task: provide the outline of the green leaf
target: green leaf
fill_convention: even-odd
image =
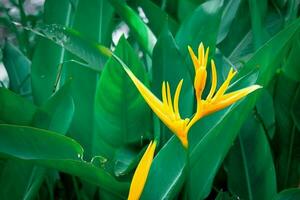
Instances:
[[[142,48],[151,56],[152,54],[153,48],[156,42],[156,37],[148,27],[136,13],[123,1],[121,0],[109,0],[109,1],[116,11],[128,25],[136,38],[136,39]]]
[[[300,189],[298,188],[291,188],[293,189],[288,189],[281,192],[273,199],[275,200],[296,200],[300,198]]]
[[[228,156],[225,168],[228,175],[228,186],[231,192],[243,199],[271,199],[276,193],[276,178],[275,169],[269,144],[266,135],[262,126],[251,114],[246,120],[246,123],[242,127],[237,140],[231,150]]]
[[[16,183],[13,185],[7,183],[5,188],[0,187],[0,196],[7,195],[7,199],[11,199],[32,198],[36,195],[44,179],[45,175],[47,171],[44,168],[35,166],[31,163],[23,161],[17,160],[10,160],[5,163],[5,169],[1,178],[0,177],[0,182],[4,182],[8,179],[13,181]],[[56,131],[60,132],[61,134],[65,134],[70,126],[74,111],[74,104],[72,99],[68,93],[69,89],[69,84],[60,89],[55,95],[50,98],[42,108],[37,109],[33,120],[32,125],[39,128],[44,128],[49,130]],[[21,168],[22,171],[21,176],[19,173]],[[14,166],[18,166],[17,168]]]
[[[296,81],[300,81],[300,70],[299,66],[300,58],[299,60],[300,45],[300,41],[299,37],[297,38],[296,38],[289,54],[287,58],[286,62],[283,67],[283,71],[285,74],[287,76],[292,79]]]
[[[298,169],[300,160],[298,155],[300,151],[299,147],[300,135],[294,120],[293,119],[293,111],[292,111],[294,102],[299,102],[299,95],[297,95],[297,91],[299,87],[299,83],[287,78],[283,73],[277,78],[274,90],[274,100],[276,123],[276,132],[275,143],[277,147],[276,150],[277,154],[276,159],[278,187],[280,191],[281,190],[291,186],[297,186],[299,181],[300,174]]]
[[[219,43],[227,36],[233,21],[235,17],[239,7],[242,0],[230,0],[224,6],[221,19],[218,36],[217,39],[217,43]]]
[[[206,0],[178,0],[178,8],[177,14],[180,21],[183,22],[187,17],[187,13],[191,13],[192,12],[196,9],[199,4],[203,4]]]
[[[128,183],[117,182],[114,178],[98,165],[96,166],[92,163],[82,160],[83,154],[83,149],[79,144],[72,139],[50,131],[31,127],[11,125],[0,125],[0,153],[5,156],[29,161],[35,164],[39,164],[45,167],[56,169],[79,177],[84,179],[91,183],[95,184],[106,190],[110,191],[118,196],[122,197],[126,196],[129,185]]]
[[[255,0],[249,0],[249,9],[251,18],[251,22],[254,40],[254,43],[255,49],[258,49],[266,40],[268,38],[267,33],[265,29],[264,23],[267,11],[268,5],[267,7],[268,4],[267,0],[261,0],[259,1]]]
[[[0,119],[6,123],[23,125],[27,125],[30,124],[33,118],[37,108],[32,103],[18,95],[4,88],[0,88]]]
[[[3,51],[3,62],[9,77],[10,83],[10,89],[16,93],[20,94],[23,96],[29,97],[31,96],[31,92],[30,71],[30,67],[31,63],[25,55],[13,45],[11,43],[7,42],[6,41]]]
[[[131,147],[133,146],[128,146],[122,147],[116,150],[114,158],[114,174],[116,177],[120,177],[126,175],[127,175],[134,170],[142,157],[146,149],[147,145],[141,150],[140,150],[136,148]]]
[[[84,147],[87,158],[91,158],[93,155],[93,145],[96,144],[94,133],[94,106],[97,81],[99,74],[89,68],[102,69],[107,59],[105,56],[101,55],[101,48],[104,46],[98,46],[98,43],[110,45],[113,26],[111,21],[106,19],[111,19],[113,15],[113,9],[107,0],[96,0],[90,1],[80,0],[76,11],[73,28],[77,30],[77,33],[71,30],[66,32],[69,33],[69,42],[71,43],[66,42],[65,48],[70,49],[75,51],[77,57],[70,55],[67,56],[68,59],[78,60],[78,57],[87,61],[89,67],[84,67],[81,65],[74,63],[66,63],[64,71],[64,80],[72,79],[71,90],[71,95],[74,101],[75,109],[74,117],[70,129],[70,136],[75,139]]]
[[[257,113],[256,114],[258,118],[263,126],[270,140],[274,138],[275,130],[275,112],[273,99],[269,91],[265,89],[264,88],[261,96],[258,100],[256,105],[256,109]]]
[[[70,87],[72,83],[70,82],[65,85],[57,92],[52,96],[49,99],[38,111],[35,115],[32,125],[36,127],[53,131],[60,133],[65,134],[68,130],[72,121],[73,115],[75,110],[74,103],[74,102],[70,94]]]
[[[300,130],[300,107],[299,103],[300,97],[300,88],[299,85],[295,95],[292,105],[291,112],[292,117],[294,122],[297,127],[298,130]]]
[[[249,9],[248,0],[241,0],[241,1],[236,14],[233,20],[232,25],[230,28],[226,38],[219,44],[218,43],[218,47],[226,57],[230,57],[228,56],[233,53],[234,49],[238,49],[235,53],[240,53],[240,49],[241,49],[246,45],[240,45],[246,43],[244,42],[250,40],[248,32],[250,31],[251,26],[250,15],[245,15],[245,13],[249,13]],[[251,42],[252,40],[252,34],[251,36]],[[220,26],[220,31],[222,30]]]
[[[185,167],[187,160],[187,154],[186,150],[182,145],[180,141],[174,136],[162,147],[162,148],[155,157],[152,163],[143,192],[141,196],[141,200],[148,199],[150,200],[155,199],[174,199],[181,189],[184,183],[186,171],[185,172]]]
[[[0,172],[0,185],[1,183],[0,193],[1,199],[5,200],[16,199],[22,199],[24,198],[24,194],[26,194],[27,185],[30,177],[32,173],[32,170],[34,165],[32,163],[28,163],[21,160],[7,160],[3,165],[3,167]]]
[[[38,105],[41,105],[51,96],[57,72],[58,65],[63,62],[65,53],[64,49],[43,38],[41,38],[36,47],[33,58],[31,67],[32,71],[31,75],[32,79],[32,90],[34,102]],[[68,0],[63,0],[58,4],[56,0],[46,0],[44,7],[44,23],[49,24],[55,23],[56,24],[60,24],[67,27],[72,26],[73,17],[75,6]],[[45,31],[51,31],[45,28],[44,32]]]
[[[111,160],[115,152],[115,150],[125,145],[141,145],[141,141],[150,138],[149,130],[151,122],[151,116],[149,108],[122,67],[114,58],[110,58],[106,64],[99,80],[97,87],[95,102],[95,136],[93,140],[94,142],[94,154],[98,155],[99,154],[104,156]],[[118,56],[126,63],[137,77],[148,86],[148,82],[143,64],[139,60],[137,55],[123,36],[121,38],[116,48],[115,53]]]

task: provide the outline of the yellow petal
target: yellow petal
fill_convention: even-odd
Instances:
[[[204,89],[206,84],[207,72],[205,68],[201,67],[197,70],[195,77],[194,83],[194,87],[196,94],[196,95],[197,100],[200,100],[202,95],[202,93]]]
[[[196,73],[196,71],[200,66],[198,60],[193,51],[191,47],[189,46],[188,45],[188,50],[190,55],[193,62],[194,67],[195,71]]]
[[[166,92],[166,88],[165,83],[163,80],[162,87],[162,100],[165,108],[169,107],[168,106],[168,102]]]
[[[209,52],[209,47],[208,47],[205,54],[204,63],[205,68],[207,65],[208,58]]]
[[[214,97],[213,96],[213,101],[217,101],[226,91],[230,83],[230,82],[235,75],[236,74],[236,70],[234,73],[233,68],[231,68],[228,74],[227,78],[221,86]]]
[[[170,90],[170,86],[168,82],[167,83],[167,96],[169,108],[170,113],[174,113],[173,107],[171,94]]]
[[[216,89],[217,83],[217,76],[216,69],[215,65],[214,60],[211,60],[211,64],[212,76],[212,85],[209,93],[207,97],[207,100],[210,100],[214,94]]]
[[[174,111],[177,118],[178,119],[180,119],[179,106],[179,97],[181,90],[183,82],[183,80],[182,78],[178,85],[175,92],[174,99]]]
[[[202,42],[201,42],[198,48],[198,60],[200,65],[201,66],[199,67],[204,66],[204,46]]]
[[[172,127],[172,121],[168,116],[169,112],[164,105],[146,86],[132,73],[130,69],[125,66],[123,66],[124,69],[131,79],[137,88],[144,99],[150,107],[163,122],[164,123],[169,127]]]
[[[263,88],[259,85],[254,85],[235,91],[224,95],[216,102],[210,105],[206,105],[208,106],[205,108],[203,116],[220,110],[234,103],[244,97],[256,90],[260,88]]]
[[[151,165],[153,158],[156,146],[156,141],[153,142],[151,141],[146,150],[138,165],[136,169],[133,177],[131,183],[128,198],[128,200],[137,200],[139,199],[145,185],[147,178]]]

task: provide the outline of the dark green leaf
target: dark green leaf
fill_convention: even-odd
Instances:
[[[285,74],[287,76],[292,79],[296,81],[300,81],[300,69],[299,65],[300,61],[299,55],[300,49],[300,40],[298,36],[295,40],[290,52],[287,58],[286,62],[283,67],[283,71]]]
[[[231,192],[243,199],[271,199],[276,193],[276,178],[275,169],[269,144],[263,128],[259,122],[251,114],[247,119],[245,124],[242,127],[238,138],[230,152],[227,161],[226,169],[228,176],[228,186]]]
[[[291,188],[293,189],[288,189],[281,192],[273,199],[275,200],[298,200],[300,197],[300,189],[298,188]]]
[[[261,97],[258,100],[256,106],[257,116],[268,135],[268,136],[271,140],[274,136],[275,132],[275,113],[273,99],[271,95],[268,90],[264,89],[263,90]]]
[[[298,130],[300,130],[300,106],[299,102],[300,98],[300,87],[299,85],[295,95],[293,103],[292,102],[291,114],[294,122],[297,127]]]
[[[251,18],[251,22],[254,40],[254,43],[255,49],[258,49],[266,40],[268,36],[267,35],[264,24],[267,11],[267,0],[259,0],[261,1],[253,0],[249,0],[249,9]]]
[[[155,157],[152,163],[148,176],[147,181],[142,194],[141,198],[142,200],[147,199],[151,200],[154,199],[172,199],[176,197],[180,190],[184,182],[186,173],[185,168],[187,160],[187,154],[186,150],[182,145],[180,141],[174,136],[166,144],[158,153]]]
[[[29,97],[31,96],[31,92],[30,71],[30,67],[31,63],[26,56],[22,54],[22,52],[15,47],[15,46],[8,42],[6,42],[3,51],[3,62],[4,64],[9,77],[10,83],[10,89],[15,92],[22,95],[23,96]]]
[[[41,105],[51,96],[53,89],[58,67],[58,65],[64,61],[65,50],[48,40],[43,38],[41,38],[36,47],[33,58],[31,67],[32,71],[31,78],[32,76],[32,89],[34,102],[38,105]],[[44,23],[49,24],[55,23],[56,24],[60,24],[67,27],[72,26],[73,17],[75,6],[68,0],[63,0],[58,4],[56,0],[46,0],[44,7]],[[51,31],[45,27],[44,31]]]
[[[18,95],[4,88],[0,88],[0,119],[6,123],[23,125],[27,125],[30,124],[33,118],[37,108],[32,103]]]
[[[0,152],[2,155],[29,161],[47,167],[55,169],[78,176],[111,192],[122,197],[126,196],[128,188],[128,183],[122,183],[118,182],[103,169],[98,165],[97,167],[91,163],[82,160],[83,154],[83,149],[79,144],[72,139],[50,131],[31,127],[10,125],[0,125]],[[18,139],[22,137],[22,140]]]
[[[297,112],[292,110],[294,102],[299,102],[299,95],[295,95],[299,87],[299,83],[292,80],[281,74],[276,81],[276,86],[274,89],[274,101],[276,121],[276,126],[275,143],[277,147],[276,150],[276,161],[278,186],[279,190],[292,186],[297,186],[299,182],[300,172],[298,169],[300,161],[299,156],[298,157],[300,150],[299,146],[300,138],[300,131],[298,130],[294,120],[291,114]]]
[[[218,36],[217,39],[217,43],[219,43],[227,36],[233,21],[236,16],[236,14],[240,5],[241,0],[229,0],[224,6],[221,19]]]
[[[95,124],[94,153],[103,155],[111,160],[116,149],[129,144],[140,145],[143,140],[150,137],[149,131],[151,120],[150,110],[126,73],[117,61],[111,58],[105,66],[98,83],[95,104]],[[114,53],[118,56],[128,65],[136,76],[148,86],[148,82],[143,64],[140,62],[138,57],[124,37],[122,37],[119,42]]]
[[[75,109],[74,117],[70,129],[70,136],[75,139],[84,147],[87,158],[91,158],[94,151],[94,144],[98,145],[96,138],[94,135],[94,106],[97,81],[99,74],[89,68],[102,69],[107,58],[101,54],[101,48],[104,46],[98,46],[98,43],[109,45],[111,44],[112,25],[111,21],[106,19],[111,19],[113,15],[113,10],[108,1],[104,0],[95,0],[91,1],[79,0],[76,12],[73,27],[80,32],[66,31],[70,34],[69,41],[63,46],[67,49],[71,50],[72,53],[75,52],[76,57],[72,55],[67,56],[68,59],[78,59],[78,57],[85,60],[88,64],[88,68],[75,63],[67,63],[65,66],[64,76],[65,80],[72,79],[71,90],[71,95],[74,101]]]

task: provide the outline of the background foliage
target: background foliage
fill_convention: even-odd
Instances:
[[[156,134],[160,141],[141,199],[300,199],[300,167],[300,73],[299,0],[293,0],[89,0],[51,0],[41,1],[5,0],[0,2],[0,61],[0,199],[126,199],[132,175],[148,143]],[[210,47],[211,57],[217,62],[218,82],[222,84],[231,66],[239,71],[229,90],[237,89],[256,83],[262,85],[263,89],[227,108],[203,119],[194,126],[189,135],[190,146],[188,155],[178,140],[152,113],[118,62],[103,55],[101,48],[105,46],[113,50],[156,95],[160,96],[162,81],[170,81],[172,93],[180,79],[185,79],[180,99],[180,106],[183,116],[190,116],[196,108],[192,85],[194,74],[193,67],[187,51],[187,44],[196,49],[200,42]]]

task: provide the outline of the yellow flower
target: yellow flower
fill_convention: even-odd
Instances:
[[[211,59],[212,84],[209,93],[206,98],[207,99],[202,99],[202,93],[205,87],[206,83],[207,73],[206,69],[208,57],[209,47],[205,52],[203,44],[201,43],[198,48],[198,56],[197,58],[190,46],[187,46],[194,65],[195,71],[194,87],[196,95],[197,105],[197,109],[195,114],[188,126],[190,127],[197,121],[203,117],[207,115],[222,109],[230,105],[249,94],[258,89],[262,87],[258,85],[254,85],[229,93],[225,94],[225,93],[229,86],[230,82],[237,72],[231,68],[228,74],[226,79],[217,92],[216,93],[217,79],[216,67],[213,59]]]
[[[139,199],[144,187],[153,158],[156,146],[156,141],[153,142],[151,141],[146,150],[137,167],[133,177],[132,180],[130,187],[128,198],[128,200],[137,200]]]
[[[174,99],[172,102],[172,96],[170,90],[169,82],[162,82],[162,100],[158,99],[131,71],[126,65],[122,65],[125,70],[147,103],[155,113],[168,128],[178,137],[185,148],[188,148],[188,134],[189,130],[197,121],[203,117],[226,107],[232,104],[262,86],[254,85],[229,93],[225,94],[230,82],[236,73],[231,68],[226,79],[217,92],[216,93],[217,81],[217,76],[215,63],[211,59],[212,83],[209,93],[205,99],[202,99],[202,94],[206,84],[207,73],[206,69],[208,58],[209,48],[205,51],[203,44],[201,43],[198,48],[198,56],[195,55],[191,47],[188,47],[189,52],[194,65],[195,72],[194,87],[197,103],[197,108],[196,112],[191,119],[187,118],[183,119],[181,118],[178,105],[179,103],[179,98],[183,82],[182,79],[178,84],[174,95]],[[150,143],[135,172],[131,185],[128,199],[139,199],[148,175],[156,146],[156,141]],[[122,63],[122,61],[116,57],[117,60]]]
[[[198,57],[196,57],[192,49],[189,46],[188,49],[194,65],[195,71],[194,87],[197,101],[197,111],[191,119],[187,118],[183,119],[181,118],[178,106],[180,92],[184,80],[180,81],[175,92],[174,101],[172,99],[169,83],[162,82],[162,100],[159,100],[125,65],[124,68],[127,73],[145,100],[151,108],[161,120],[180,140],[184,147],[188,148],[188,132],[192,125],[203,117],[226,107],[232,104],[262,86],[255,85],[242,89],[226,94],[225,93],[232,79],[236,73],[231,69],[226,79],[217,92],[215,92],[217,84],[217,76],[215,64],[213,60],[211,60],[212,76],[212,85],[210,91],[205,100],[201,97],[206,84],[207,73],[206,69],[209,50],[208,48],[205,53],[203,44],[201,43],[198,49]]]

